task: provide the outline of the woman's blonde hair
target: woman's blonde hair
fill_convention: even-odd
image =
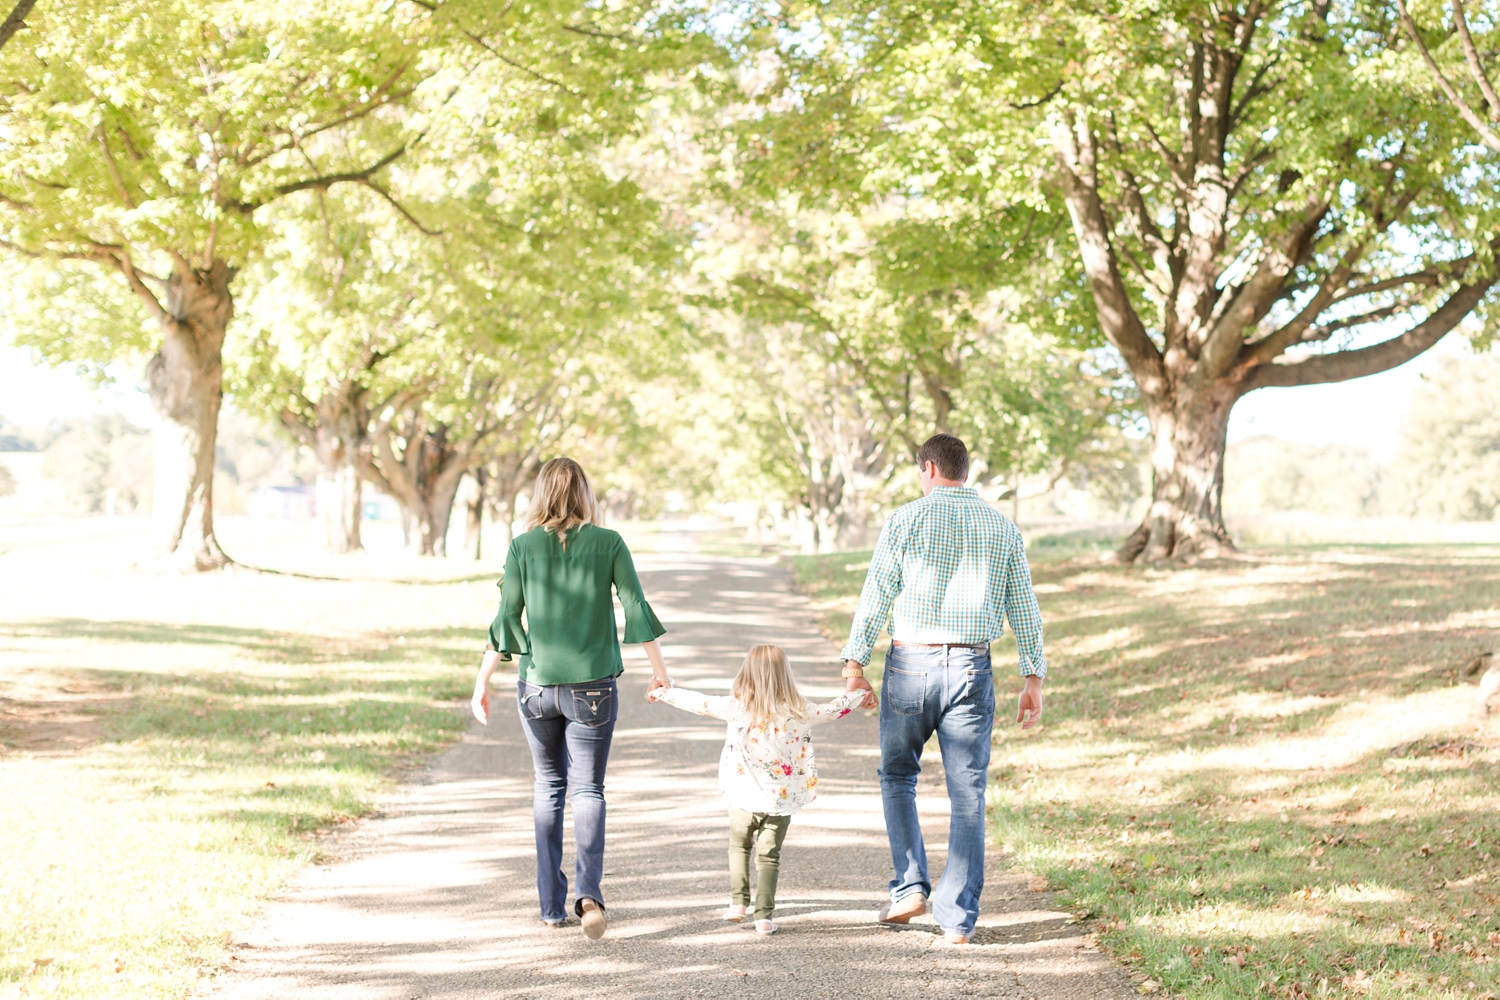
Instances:
[[[754,646],[747,655],[733,681],[731,693],[753,720],[760,723],[807,718],[807,702],[798,689],[784,651],[779,646],[763,644]]]
[[[600,519],[597,501],[584,471],[578,463],[570,458],[560,457],[549,461],[542,467],[535,484],[525,522],[528,530],[539,527],[556,533],[560,543],[565,550],[568,532],[584,524],[598,524]]]

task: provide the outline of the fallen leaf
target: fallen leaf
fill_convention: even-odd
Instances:
[[[1035,876],[1029,880],[1027,888],[1032,892],[1045,892],[1048,888],[1048,882],[1045,877]]]
[[[743,977],[748,977],[751,973],[737,969],[731,969],[730,972],[732,974]]]

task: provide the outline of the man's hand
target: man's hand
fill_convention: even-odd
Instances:
[[[1019,697],[1017,721],[1023,730],[1031,728],[1040,720],[1043,710],[1042,678],[1032,675],[1025,678],[1024,685]]]
[[[868,680],[861,676],[847,678],[846,691],[853,691],[859,689],[864,689],[867,693],[864,699],[858,707],[869,709],[878,707],[878,698]],[[857,661],[849,660],[845,664],[855,667],[863,667]]]
[[[487,687],[483,689],[476,689],[471,701],[471,709],[476,719],[482,724],[487,725],[489,712],[489,693]]]

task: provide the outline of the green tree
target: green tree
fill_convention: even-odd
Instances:
[[[1052,214],[1066,210],[1096,327],[1129,368],[1152,432],[1153,503],[1120,553],[1123,559],[1193,558],[1228,545],[1220,503],[1225,428],[1234,402],[1256,388],[1335,382],[1392,368],[1427,349],[1485,301],[1493,282],[1494,174],[1476,159],[1468,129],[1446,104],[1414,90],[1382,61],[1392,23],[1361,5],[1186,2],[1171,8],[1102,9],[1068,0],[1043,5],[851,2],[790,6],[765,24],[779,77],[762,91],[768,115],[747,119],[738,132],[742,164],[761,181],[875,199],[915,190],[980,206],[1031,206]]]
[[[289,6],[266,3],[225,4],[195,0],[132,0],[122,3],[54,4],[35,17],[34,43],[7,48],[0,66],[0,245],[14,255],[94,264],[115,275],[135,298],[135,308],[118,306],[116,322],[76,339],[66,319],[23,339],[54,361],[104,361],[138,352],[151,355],[145,376],[162,423],[157,435],[155,504],[159,549],[204,570],[226,563],[213,531],[212,478],[217,420],[222,398],[222,349],[235,304],[230,282],[261,245],[260,210],[285,195],[347,183],[385,191],[381,180],[417,136],[387,111],[413,93],[421,79],[419,44],[425,19],[336,0]]]
[[[1500,97],[1496,93],[1491,70],[1484,65],[1484,56],[1493,54],[1495,11],[1492,5],[1476,4],[1482,20],[1477,42],[1465,0],[1450,0],[1450,17],[1445,24],[1439,4],[1423,5],[1429,8],[1422,12],[1438,23],[1424,31],[1403,0],[1394,0],[1401,25],[1434,84],[1491,151],[1500,153],[1500,134],[1495,131],[1496,116],[1500,114]],[[1437,46],[1429,46],[1427,36],[1437,36]],[[1476,112],[1475,105],[1487,112],[1489,121]],[[1464,88],[1472,91],[1468,97],[1464,93]]]

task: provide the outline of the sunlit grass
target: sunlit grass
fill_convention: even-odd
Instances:
[[[0,996],[171,997],[184,995],[228,961],[230,939],[296,868],[326,856],[329,833],[370,811],[401,769],[458,737],[465,722],[461,710],[495,594],[493,579],[411,585],[374,580],[319,581],[234,573],[194,580],[70,562],[60,570],[52,548],[34,545],[0,556],[6,598],[0,624],[0,769]],[[88,740],[80,746],[45,737],[58,720],[87,720]],[[449,570],[461,580],[477,574],[460,564]]]
[[[1196,998],[1268,996],[1479,997],[1500,991],[1500,720],[1474,715],[1474,687],[1461,682],[1458,669],[1473,654],[1500,644],[1500,547],[1360,547],[1261,550],[1247,559],[1176,570],[1125,569],[1038,552],[1034,573],[1045,617],[1049,663],[1047,722],[1029,735],[998,727],[990,798],[994,836],[1016,865],[1047,877],[1065,904],[1094,925],[1104,946],[1133,967],[1144,991]],[[845,632],[868,552],[801,558],[796,569],[834,634]],[[1006,669],[996,669],[1004,704],[1016,688]],[[996,646],[997,666],[1015,661],[1007,639]]]

